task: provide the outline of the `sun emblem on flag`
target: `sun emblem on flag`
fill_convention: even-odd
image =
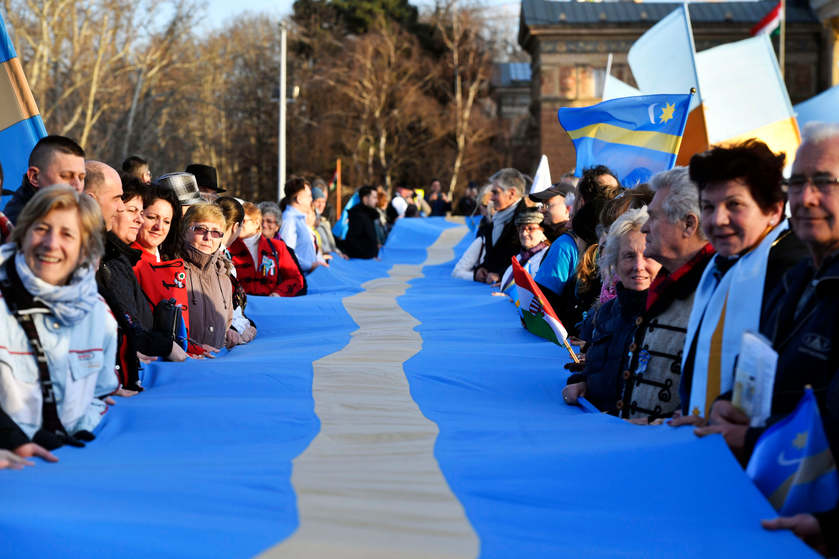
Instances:
[[[674,118],[675,104],[668,103],[662,110],[660,117],[661,123],[665,123]]]

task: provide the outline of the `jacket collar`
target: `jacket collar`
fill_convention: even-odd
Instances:
[[[650,287],[646,304],[647,311],[655,312],[659,304],[669,306],[673,298],[683,299],[694,292],[705,269],[715,252],[711,244],[707,242],[698,253],[676,270],[668,274],[661,271],[652,283]]]
[[[189,245],[185,245],[184,250],[184,259],[203,271],[215,264],[219,254],[218,250],[216,253],[208,255]]]
[[[616,297],[621,309],[621,313],[624,318],[631,318],[643,311],[647,296],[648,290],[639,291],[626,289],[621,282],[616,282]]]
[[[130,262],[132,266],[138,262],[142,256],[142,251],[131,247],[123,242],[112,232],[108,231],[106,235],[105,252],[105,261],[110,260],[124,256]]]

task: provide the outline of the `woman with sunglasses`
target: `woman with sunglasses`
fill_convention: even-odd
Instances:
[[[189,340],[203,346],[210,351],[217,351],[225,345],[226,332],[231,327],[233,312],[232,287],[226,261],[220,249],[226,228],[226,219],[220,207],[210,204],[191,205],[184,216],[181,230],[183,243],[181,256],[186,264],[186,285],[188,294],[189,316]]]

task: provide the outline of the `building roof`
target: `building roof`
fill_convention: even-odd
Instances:
[[[531,65],[527,62],[504,62],[495,64],[495,73],[493,83],[494,87],[506,87],[529,84],[531,80]]]
[[[659,21],[682,4],[680,3],[660,3],[656,2],[640,3],[622,1],[618,2],[590,2],[535,0],[522,0],[521,19],[521,26],[553,26],[593,24],[593,25],[648,22],[653,23]],[[755,24],[761,19],[777,4],[777,0],[764,0],[762,1],[716,2],[695,2],[688,4],[692,23],[730,23]],[[787,21],[793,23],[804,23],[819,22],[806,0],[790,0],[787,4]]]

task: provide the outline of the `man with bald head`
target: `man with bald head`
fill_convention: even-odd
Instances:
[[[18,216],[25,205],[34,195],[37,189],[58,184],[68,184],[81,193],[84,189],[85,175],[85,154],[82,148],[73,140],[62,136],[50,135],[39,140],[30,154],[28,168],[22,183],[4,210],[8,218],[13,222],[17,221]]]
[[[116,170],[104,163],[98,161],[88,160],[85,164],[86,177],[85,181],[84,192],[96,200],[100,206],[107,231],[111,229],[114,215],[123,208],[122,198],[123,193],[122,184],[120,177]]]

